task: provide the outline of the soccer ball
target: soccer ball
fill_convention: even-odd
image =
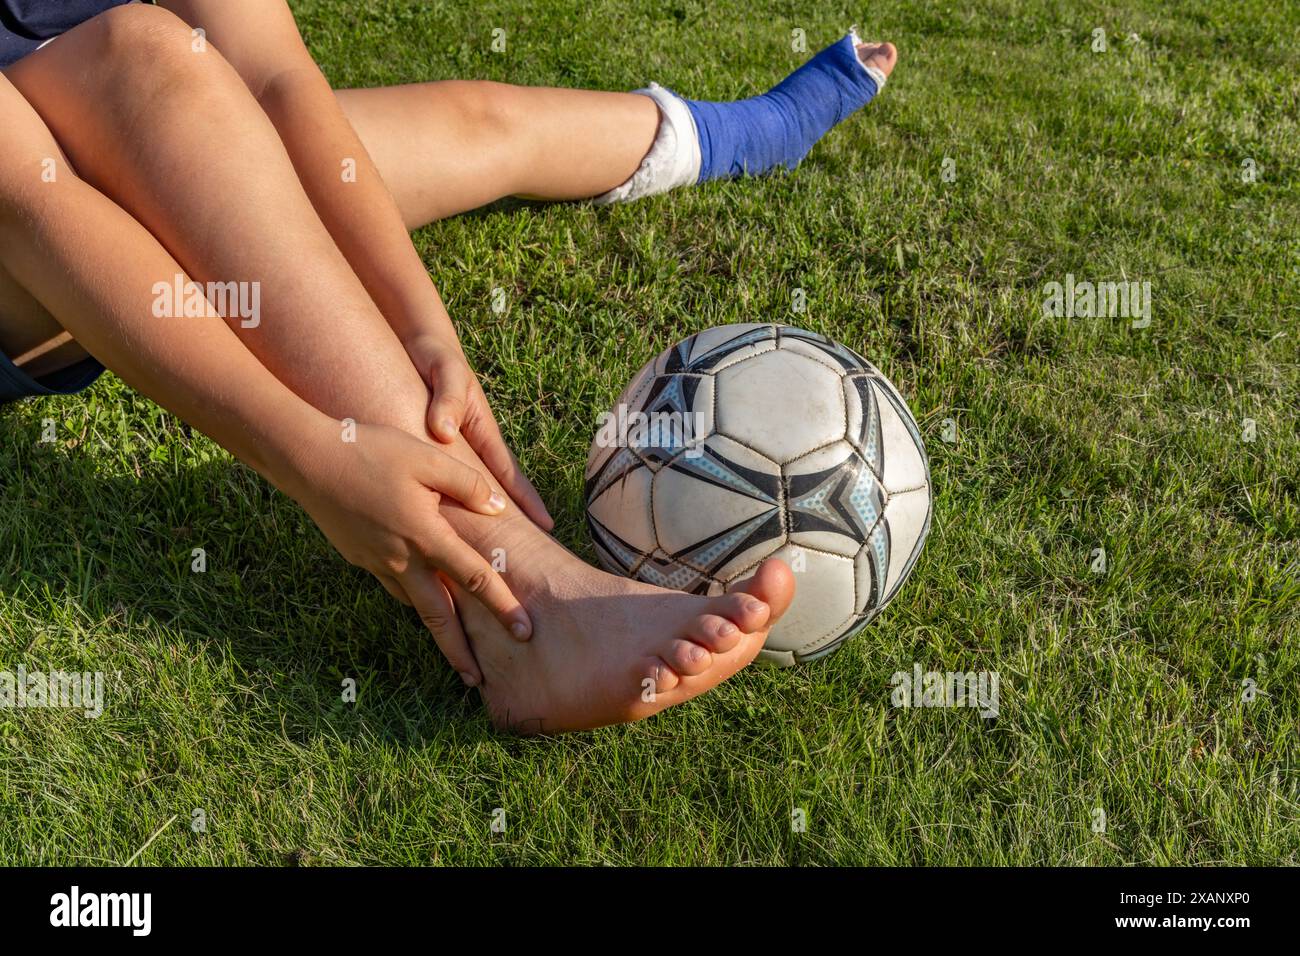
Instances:
[[[771,631],[760,658],[786,666],[827,655],[857,633],[894,597],[916,562],[929,528],[932,505],[927,456],[915,422],[899,393],[874,366],[847,347],[805,330],[772,324],[734,324],[707,329],[671,347],[642,368],[600,424],[587,461],[585,488],[588,524],[600,562],[609,570],[658,586],[711,595],[724,593],[748,578],[765,558],[780,557],[795,571],[796,592],[792,607]]]

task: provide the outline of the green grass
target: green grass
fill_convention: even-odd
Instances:
[[[819,145],[797,175],[689,190],[622,208],[507,205],[424,229],[416,237],[518,453],[556,511],[561,539],[591,557],[581,519],[581,469],[596,417],[652,352],[709,324],[790,320],[848,342],[878,363],[907,396],[929,444],[937,499],[933,536],[912,580],[883,617],[839,655],[795,670],[750,669],[711,695],[641,724],[548,741],[498,737],[411,615],[332,552],[301,511],[226,454],[108,376],[84,397],[0,409],[0,666],[107,671],[110,707],[97,722],[57,712],[0,711],[0,860],[33,863],[123,863],[157,864],[594,863],[1269,864],[1300,862],[1300,440],[1297,435],[1300,208],[1300,15],[1288,3],[1138,0],[1122,5],[1032,0],[868,5],[715,2],[296,0],[304,36],[336,85],[462,77],[627,89],[651,79],[710,99],[749,94],[796,65],[789,31],[802,27],[813,50],[853,22],[901,47],[901,64],[882,98]],[[995,670],[1001,677],[1000,715],[890,707],[889,676],[918,662],[924,669]],[[1066,277],[1151,280],[1153,323],[1043,317],[1042,286]],[[345,676],[361,686],[355,707],[338,700]],[[43,418],[57,420],[58,443],[38,443]],[[1089,553],[1104,546],[1108,573],[1090,573]],[[488,307],[495,287],[509,290],[507,315]],[[194,547],[207,549],[208,573],[189,572]],[[506,55],[488,49],[496,26],[509,31]],[[807,290],[808,313],[790,314],[793,288]],[[1090,51],[1095,27],[1108,32],[1108,53]],[[1258,163],[1258,182],[1240,181],[1245,157]],[[506,833],[488,829],[496,807],[506,808]],[[791,832],[794,807],[807,811],[808,831]],[[958,442],[940,440],[944,419],[957,422]],[[1257,421],[1257,440],[1242,442],[1242,419]],[[188,826],[194,808],[206,811],[206,833]],[[1243,701],[1246,678],[1263,692]]]

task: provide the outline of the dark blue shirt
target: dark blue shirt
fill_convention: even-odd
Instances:
[[[131,0],[0,0],[0,68],[8,66],[35,50],[45,42],[111,8],[126,3]]]

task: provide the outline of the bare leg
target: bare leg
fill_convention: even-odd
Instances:
[[[384,88],[339,90],[337,97],[396,200],[410,229],[484,205],[505,196],[527,194],[549,199],[578,199],[600,194],[628,179],[649,147],[659,120],[657,110],[648,98],[632,94],[515,86],[488,81],[443,81]],[[0,349],[33,377],[42,375],[86,358],[86,353],[44,308],[6,273],[0,269]],[[19,85],[32,66],[25,64],[11,71]]]
[[[337,428],[328,418],[301,400],[257,362],[222,320],[201,318],[161,322],[152,312],[154,282],[183,273],[183,269],[136,220],[72,173],[60,160],[60,146],[32,108],[4,76],[0,80],[0,229],[0,342],[12,357],[43,353],[24,362],[29,373],[39,374],[50,353],[42,343],[67,341],[67,330],[75,330],[78,340],[111,363],[125,380],[213,437],[269,478],[292,481],[292,459],[279,454],[282,434],[299,436],[304,447]]]
[[[155,234],[196,279],[261,281],[267,312],[259,329],[236,329],[246,345],[298,394],[330,415],[395,426],[424,437],[425,386],[316,218],[274,131],[238,77],[216,57],[168,59],[177,38],[149,7],[125,8],[84,25],[7,72],[14,85],[29,98],[85,180],[100,187]],[[788,569],[775,561],[762,568],[744,593],[709,599],[663,591],[595,571],[563,549],[511,505],[504,517],[487,518],[449,505],[446,516],[463,538],[483,553],[504,547],[509,563],[509,582],[534,619],[535,638],[523,646],[476,617],[470,630],[484,675],[483,693],[497,722],[536,731],[575,729],[643,717],[706,691],[753,659],[770,625],[787,607],[794,586]],[[108,323],[139,309],[138,300],[115,309],[57,295],[56,280],[40,270],[32,255],[17,257],[25,268],[15,272],[56,317],[98,305]],[[159,395],[169,407],[202,404],[205,395]],[[66,266],[98,275],[111,267],[99,259],[79,265],[69,256]],[[473,450],[461,438],[449,451],[481,469]],[[171,279],[169,259],[156,257],[155,281]],[[165,366],[170,358],[161,350],[150,358]],[[83,313],[78,327],[94,333]]]
[[[553,200],[574,200],[600,195],[629,179],[647,153],[658,129],[658,109],[649,98],[636,94],[517,86],[487,81],[445,81],[396,87],[338,91],[336,95],[412,229],[513,194]]]
[[[256,328],[232,323],[241,340],[283,383],[333,417],[379,422],[383,406],[399,392],[391,373],[405,353],[311,206],[275,130],[235,72],[215,53],[191,54],[188,29],[170,14],[150,7],[119,7],[78,27],[4,72],[41,116],[81,177],[140,221],[199,283],[241,281],[260,284],[263,313]],[[366,406],[356,406],[341,394],[321,395],[321,385],[347,376],[376,381],[376,392]],[[311,347],[322,336],[322,313],[329,310],[334,334],[355,347],[344,352]]]
[[[578,200],[600,195],[628,180],[649,151],[659,125],[659,110],[647,96],[629,93],[518,86],[494,82],[454,80],[382,88],[335,91],[340,104],[393,195],[410,229],[513,195],[548,200]],[[863,43],[856,48],[861,61],[890,75],[898,53],[890,43]]]

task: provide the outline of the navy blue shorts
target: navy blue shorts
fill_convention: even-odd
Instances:
[[[133,0],[0,0],[0,68],[6,67],[32,52],[50,40],[107,10]]]
[[[30,376],[14,365],[11,360],[0,353],[0,404],[32,397],[73,394],[87,388],[103,373],[104,367],[93,358],[87,358],[65,369],[36,378]]]

